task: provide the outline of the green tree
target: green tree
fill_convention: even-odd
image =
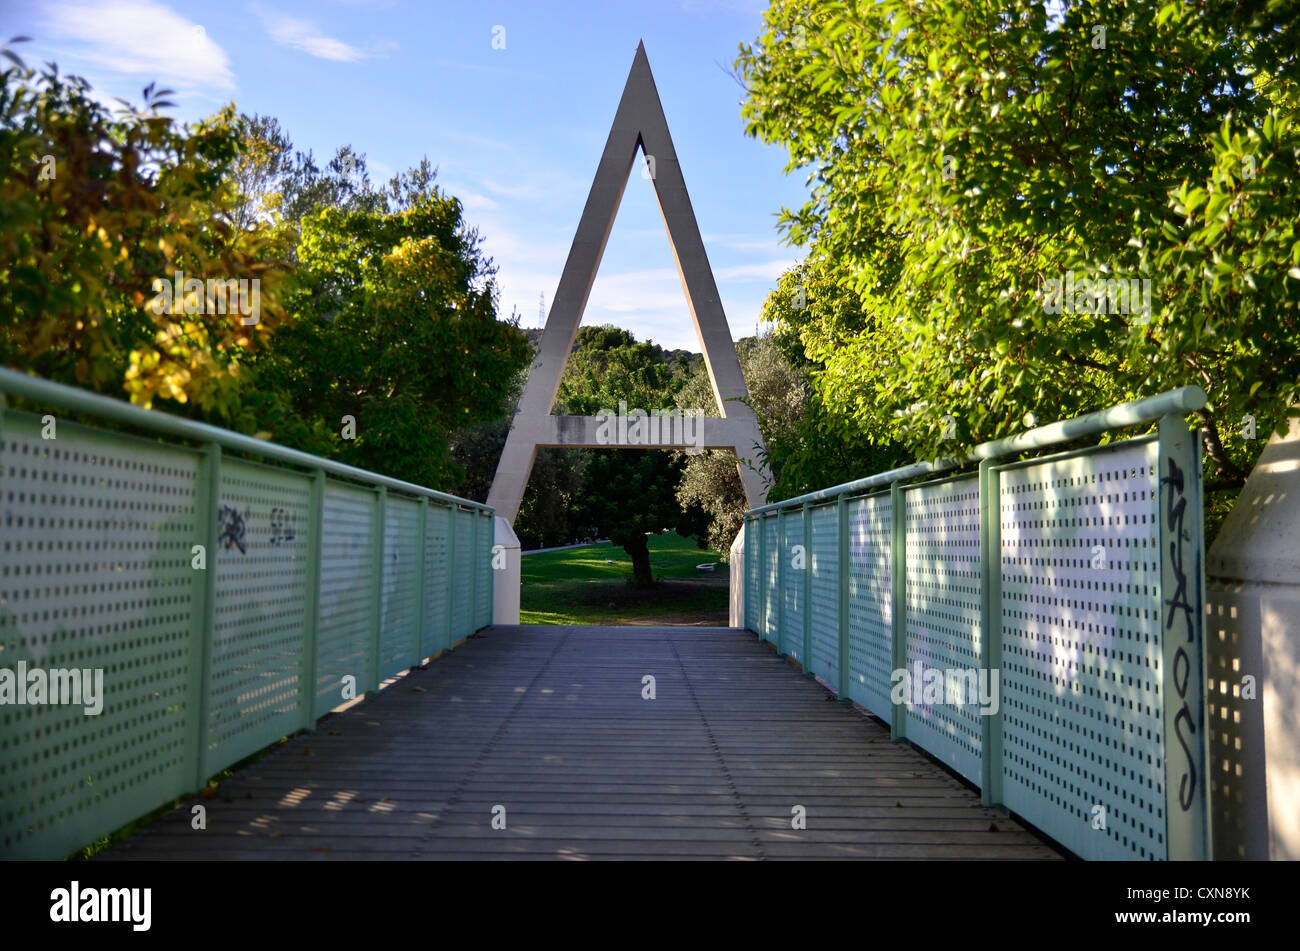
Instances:
[[[626,550],[633,564],[633,583],[644,586],[654,583],[645,535],[669,528],[686,535],[702,536],[706,526],[699,512],[686,512],[675,498],[682,465],[670,451],[626,449],[592,451],[585,478],[587,487],[577,508],[578,524],[589,524]],[[557,411],[592,417],[604,410],[618,412],[623,401],[627,411],[672,409],[674,395],[685,382],[686,361],[649,342],[639,342],[627,331],[611,327],[580,327],[576,347],[562,376],[557,397]]]
[[[754,411],[767,448],[766,459],[774,481],[766,496],[774,502],[893,467],[899,454],[897,447],[874,445],[869,435],[827,412],[811,382],[818,368],[802,356],[802,345],[793,333],[774,334],[737,340],[737,352],[749,395],[748,402]],[[680,454],[684,467],[677,498],[683,506],[699,508],[708,519],[707,542],[725,556],[741,525],[748,506],[736,467],[736,457],[730,452],[709,450],[697,455]],[[707,415],[718,416],[707,372],[702,368],[677,392],[677,405],[682,408],[704,407]],[[804,287],[791,277],[801,272],[798,267],[782,279],[781,288],[768,299],[765,317],[776,320],[778,306],[793,305],[795,291]],[[796,300],[804,307],[807,296],[805,288]]]
[[[557,393],[557,410],[576,415],[595,416],[602,408],[618,412],[620,400],[626,402],[628,409],[664,409],[673,406],[672,395],[684,383],[683,362],[651,342],[638,342],[629,331],[610,326],[588,326],[580,328]]]
[[[792,437],[806,408],[807,392],[804,375],[793,368],[778,350],[772,336],[743,338],[735,345],[749,397],[747,402],[754,411],[770,455],[773,440]],[[677,496],[682,506],[701,510],[708,523],[706,534],[708,545],[721,553],[724,561],[748,507],[734,453],[720,450],[706,450],[697,454],[677,453],[683,469]],[[682,410],[698,409],[711,418],[720,416],[707,370],[702,364],[676,394],[676,404]]]
[[[789,149],[789,169],[809,169],[812,196],[802,208],[781,212],[788,238],[834,266],[835,284],[857,295],[865,325],[818,310],[792,321],[810,359],[823,365],[817,385],[828,412],[925,459],[1022,429],[1027,412],[1050,421],[1194,382],[1207,390],[1212,406],[1202,415],[1212,472],[1224,485],[1238,485],[1259,447],[1237,437],[1242,416],[1255,416],[1261,436],[1281,427],[1300,393],[1300,340],[1295,319],[1300,292],[1300,141],[1295,124],[1297,49],[1293,4],[1276,0],[1244,4],[1119,0],[1054,5],[1018,0],[932,3],[774,0],[757,43],[743,46],[736,66],[749,91],[743,111],[750,134]],[[1092,285],[1066,308],[1054,294],[1069,273],[1095,280],[1150,281],[1150,313]],[[956,419],[954,438],[945,439],[946,416]]]
[[[3,50],[10,64],[0,79],[0,362],[62,383],[78,385],[148,407],[157,399],[173,400],[180,412],[228,425],[238,414],[250,356],[267,343],[283,316],[278,293],[286,272],[282,244],[266,229],[236,230],[230,226],[238,200],[227,177],[242,143],[232,107],[192,126],[179,126],[162,114],[168,91],[146,87],[142,109],[125,104],[115,115],[93,97],[84,78],[60,75],[52,63],[38,75],[10,49]],[[208,297],[206,281],[260,281],[259,312],[248,325],[236,299]],[[171,287],[178,271],[184,279],[204,281],[202,294]],[[163,285],[173,291],[167,300],[160,295]]]
[[[497,320],[492,265],[482,256],[476,235],[464,224],[460,202],[431,187],[394,212],[324,207],[302,220],[296,286],[285,296],[290,318],[276,342],[255,364],[263,395],[258,407],[266,428],[291,445],[422,484],[451,488],[462,476],[449,454],[449,436],[468,425],[498,419],[504,412],[511,380],[528,358],[527,342],[514,321]]]
[[[834,263],[813,256],[783,275],[763,305],[763,318],[776,328],[770,336],[771,354],[766,361],[785,360],[807,393],[797,414],[782,410],[779,404],[767,412],[767,418],[784,422],[765,429],[769,465],[776,481],[768,497],[774,502],[890,469],[910,461],[908,452],[891,435],[888,417],[879,406],[867,406],[869,416],[850,417],[827,406],[824,394],[828,385],[826,355],[835,353],[833,347],[818,347],[817,342],[851,335],[873,354],[859,369],[868,375],[904,343],[887,326],[881,327],[863,312],[860,295],[840,284]],[[756,365],[751,372],[759,383],[773,375]]]
[[[685,536],[701,536],[707,527],[700,515],[683,509],[676,499],[676,488],[681,476],[681,465],[670,451],[634,449],[593,450],[586,474],[587,486],[578,509],[581,516],[615,544],[624,548],[633,564],[633,584],[644,587],[655,584],[646,537],[669,529]]]

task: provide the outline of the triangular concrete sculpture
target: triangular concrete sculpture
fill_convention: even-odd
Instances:
[[[595,448],[698,448],[734,450],[748,503],[753,508],[764,503],[763,483],[772,481],[760,454],[764,443],[751,407],[741,401],[748,393],[643,45],[639,45],[548,316],[543,335],[502,454],[487,501],[501,517],[514,524],[538,447]],[[695,326],[721,418],[709,417],[672,423],[657,419],[652,426],[632,424],[640,433],[635,442],[608,438],[611,422],[607,417],[550,416],[558,389],[638,148],[642,149]],[[620,438],[629,428],[620,423]]]

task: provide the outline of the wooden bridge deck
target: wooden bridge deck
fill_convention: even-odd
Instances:
[[[852,705],[832,701],[827,691],[745,632],[722,628],[494,627],[365,701],[292,739],[224,782],[210,798],[192,800],[102,854],[104,859],[1054,859],[1059,855],[1012,820],[980,806],[978,795],[907,745],[890,743],[887,729]],[[207,829],[191,829],[192,804],[206,806]],[[642,700],[642,677],[655,676],[656,700]],[[806,809],[806,829],[792,829],[794,806]],[[492,829],[495,806],[504,806],[505,829]]]

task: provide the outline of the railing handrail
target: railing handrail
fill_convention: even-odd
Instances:
[[[747,518],[778,509],[828,501],[846,493],[858,493],[920,476],[950,471],[964,465],[1003,457],[1021,452],[1045,448],[1104,432],[1157,421],[1166,415],[1196,412],[1207,406],[1207,396],[1199,386],[1190,385],[1081,416],[1028,430],[1020,434],[979,444],[963,458],[946,458],[919,462],[748,510],[745,514]]]
[[[495,514],[491,506],[338,462],[211,425],[194,421],[159,411],[147,410],[126,402],[25,374],[11,369],[0,368],[0,392],[73,411],[96,415],[163,434],[219,445],[223,448],[252,453],[308,469],[320,469],[330,474],[456,505],[461,505]]]

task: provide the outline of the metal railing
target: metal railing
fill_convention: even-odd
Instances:
[[[176,798],[202,789],[213,775],[299,729],[311,729],[319,717],[491,623],[493,511],[485,505],[196,422],[1,369],[0,390],[46,407],[96,416],[148,432],[197,442],[194,448],[4,408],[0,400],[0,858],[60,858]],[[279,466],[235,458],[227,452],[254,454]]]
[[[980,445],[964,459],[922,462],[749,511],[744,523],[744,626],[835,688],[841,700],[854,700],[890,724],[892,737],[921,746],[981,789],[984,803],[1012,810],[1083,858],[1209,858],[1201,464],[1199,437],[1183,417],[1206,406],[1203,391],[1188,387]],[[1156,434],[1018,461],[1011,457],[1112,430],[1158,422]],[[978,461],[978,471],[905,484],[910,480],[949,473]]]

